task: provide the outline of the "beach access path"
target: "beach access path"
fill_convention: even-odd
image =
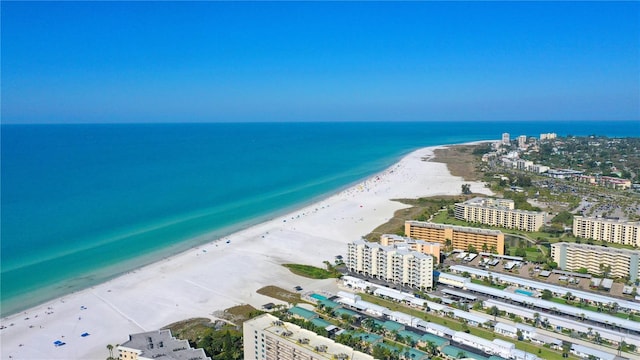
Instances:
[[[409,206],[389,199],[461,194],[462,183],[470,183],[472,192],[491,194],[481,183],[472,183],[451,175],[445,164],[423,160],[432,158],[435,146],[414,151],[386,170],[333,196],[295,211],[138,269],[107,282],[48,302],[23,312],[2,319],[0,333],[1,359],[104,359],[109,356],[106,344],[119,344],[127,341],[129,334],[156,330],[176,321],[197,317],[214,317],[212,313],[240,304],[249,304],[257,308],[276,300],[256,293],[257,289],[267,285],[274,285],[287,289],[300,285],[307,291],[336,280],[312,280],[295,275],[280,264],[295,263],[323,266],[323,261],[333,261],[336,255],[345,255],[348,243],[365,235],[392,217],[395,211]],[[56,340],[65,344],[56,346]]]

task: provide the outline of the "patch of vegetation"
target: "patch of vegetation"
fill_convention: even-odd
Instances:
[[[242,305],[233,307],[221,312],[222,318],[226,318],[234,320],[237,324],[235,325],[219,321],[214,324],[208,318],[198,318],[190,319],[174,323],[167,326],[176,338],[188,341],[190,346],[194,348],[202,348],[207,356],[213,359],[226,360],[243,359],[243,350],[242,333],[240,326],[241,322],[259,315],[263,312],[257,310],[249,305]]]
[[[554,224],[559,224],[568,226],[572,226],[573,224],[573,214],[567,211],[561,211],[550,221]]]
[[[437,149],[434,152],[435,157],[432,161],[446,164],[449,171],[452,175],[461,177],[466,181],[475,181],[481,178],[481,174],[476,164],[481,164],[480,158],[486,149],[486,145],[460,145]]]
[[[309,265],[297,264],[283,264],[283,266],[287,267],[290,271],[297,275],[305,277],[314,279],[318,279],[339,278],[342,274],[338,271],[332,266],[328,264],[328,269],[323,269]]]
[[[386,223],[379,226],[369,234],[365,236],[365,240],[373,242],[379,242],[381,234],[394,234],[404,236],[404,225],[406,220],[429,221],[432,217],[436,217],[443,213],[447,213],[453,204],[465,201],[474,196],[474,194],[464,196],[444,196],[426,197],[415,199],[395,199],[392,201],[397,201],[411,206],[410,208],[397,210],[392,218]]]
[[[280,300],[285,302],[294,304],[302,302],[300,294],[296,293],[283,289],[279,287],[270,285],[271,286],[266,286],[259,289],[256,292],[263,295]]]
[[[203,348],[207,356],[217,360],[235,360],[244,358],[243,347],[243,342],[242,331],[228,328],[216,331],[212,330],[205,334],[202,340],[196,344],[198,348]]]
[[[171,330],[172,335],[179,339],[188,340],[190,344],[197,344],[203,338],[205,333],[211,330],[214,326],[210,319],[206,318],[194,318],[177,322],[164,327]]]
[[[259,315],[263,314],[264,312],[259,310],[248,304],[238,305],[227,309],[221,312],[213,313],[217,317],[226,320],[236,325],[240,326],[245,321]]]

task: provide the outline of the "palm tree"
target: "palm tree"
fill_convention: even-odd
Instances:
[[[540,314],[537,312],[535,312],[533,316],[534,316],[534,325],[536,328],[539,324],[540,320]]]

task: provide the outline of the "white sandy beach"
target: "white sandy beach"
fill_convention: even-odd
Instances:
[[[155,330],[174,322],[195,317],[213,317],[212,313],[235,305],[247,303],[259,308],[266,303],[279,301],[257,294],[256,290],[266,285],[276,285],[288,290],[299,284],[306,290],[333,286],[334,280],[315,281],[294,275],[280,264],[287,263],[299,263],[321,266],[324,260],[332,261],[336,255],[345,253],[347,243],[361,237],[389,219],[395,211],[407,206],[389,200],[395,198],[413,198],[423,196],[460,194],[463,180],[450,175],[445,164],[423,161],[423,157],[432,157],[435,146],[414,151],[385,171],[336,195],[286,215],[258,225],[137,270],[100,285],[57,299],[1,320],[1,359],[104,359],[109,355],[105,345],[127,342],[129,334]],[[491,193],[480,183],[471,183],[471,191],[478,193]],[[58,339],[67,344],[56,348],[52,343]],[[81,337],[86,331],[90,336]]]

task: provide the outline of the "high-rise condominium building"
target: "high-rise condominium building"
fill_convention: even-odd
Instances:
[[[503,133],[502,136],[502,144],[505,145],[509,145],[510,143],[510,134],[508,133]]]
[[[355,272],[368,276],[374,277],[385,281],[421,289],[431,289],[433,286],[433,267],[434,261],[433,256],[424,254],[416,251],[411,251],[408,247],[402,246],[386,246],[378,243],[368,242],[363,239],[360,239],[348,244],[348,249],[346,265],[349,270]]]
[[[611,266],[609,275],[615,277],[628,277],[632,281],[636,281],[639,276],[640,251],[636,250],[621,249],[592,245],[562,242],[551,245],[551,254],[553,261],[557,263],[559,268],[563,270],[576,271],[582,268],[587,269],[589,273],[596,275],[601,275],[604,267]]]
[[[518,137],[518,147],[522,149],[527,147],[527,137],[526,135],[522,135]]]
[[[634,246],[639,247],[640,222],[629,222],[609,219],[590,217],[575,216],[573,222],[573,234],[577,237]]]
[[[416,251],[428,255],[433,255],[435,263],[439,263],[441,246],[442,246],[442,242],[428,242],[426,241],[413,239],[409,237],[403,237],[398,235],[392,234],[382,234],[380,240],[380,244],[386,246],[406,247],[411,250]]]
[[[304,329],[294,324],[284,322],[269,314],[264,314],[243,323],[243,337],[244,359],[259,360],[294,360],[324,360],[328,359],[373,360],[372,356],[356,351],[352,348],[335,342],[330,339],[321,336],[309,330]]]
[[[541,133],[540,136],[540,140],[549,140],[556,139],[557,135],[556,133]]]
[[[526,231],[537,231],[544,225],[545,217],[545,212],[539,212],[514,209],[514,202],[511,200],[483,198],[478,197],[462,203],[455,203],[455,219],[501,227]]]

